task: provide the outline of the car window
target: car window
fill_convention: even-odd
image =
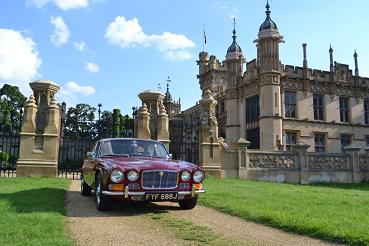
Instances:
[[[140,156],[157,157],[164,158],[168,157],[168,153],[166,149],[163,144],[159,142],[143,140],[127,139],[119,139],[115,140],[111,140],[103,142],[100,147],[101,151],[101,155],[109,156],[114,155]]]
[[[100,142],[97,142],[94,147],[93,150],[93,152],[96,153],[94,154],[98,156],[99,155],[98,151],[99,151]]]

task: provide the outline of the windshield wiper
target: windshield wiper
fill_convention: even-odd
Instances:
[[[105,154],[107,155],[102,155],[102,157],[117,156],[129,157],[129,155],[127,154]]]

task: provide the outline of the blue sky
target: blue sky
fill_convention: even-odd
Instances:
[[[205,50],[223,60],[227,49],[232,39],[232,17],[236,18],[237,39],[248,62],[256,57],[255,41],[260,24],[265,20],[265,1],[245,0],[192,0],[180,1],[158,0],[154,1],[133,0],[15,0],[1,2],[0,17],[0,87],[4,83],[17,84],[28,97],[30,95],[29,82],[38,79],[51,79],[61,86],[58,101],[65,101],[70,105],[82,102],[95,105],[102,103],[104,109],[120,108],[124,114],[131,114],[131,107],[139,105],[138,93],[147,89],[156,89],[160,82],[164,93],[166,77],[170,76],[172,81],[170,89],[174,99],[181,98],[182,110],[190,107],[199,99],[201,94],[196,76],[198,72],[196,61],[199,53],[202,49],[202,31],[205,24],[207,40]],[[334,48],[334,61],[347,64],[353,69],[353,53],[356,48],[358,56],[360,75],[369,77],[369,19],[367,15],[369,0],[344,1],[312,0],[307,1],[285,0],[270,0],[271,14],[286,42],[281,44],[280,57],[283,64],[302,66],[302,43],[307,42],[308,66],[316,69],[329,70],[329,44]]]

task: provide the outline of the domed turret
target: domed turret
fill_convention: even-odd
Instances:
[[[235,19],[234,18],[234,23],[233,36],[232,35],[233,40],[232,44],[230,46],[227,50],[226,60],[227,59],[235,59],[233,58],[239,59],[239,56],[242,55],[242,51],[241,47],[237,44],[236,37],[235,23]]]
[[[232,35],[233,41],[231,45],[227,50],[227,54],[233,52],[237,52],[242,53],[242,50],[238,44],[237,45],[236,39],[237,35],[236,37],[236,31],[234,28],[233,33],[233,37]]]
[[[172,80],[170,80],[168,75],[167,84],[167,89],[165,95],[165,97],[163,101],[165,103],[171,103],[172,101],[172,96],[170,92],[169,91],[169,82]]]
[[[267,0],[266,9],[267,9],[265,13],[266,13],[266,18],[264,22],[261,25],[259,29],[259,31],[266,30],[273,30],[278,31],[278,29],[276,24],[272,19],[271,21],[270,15],[271,11],[269,10],[270,8],[270,6]]]

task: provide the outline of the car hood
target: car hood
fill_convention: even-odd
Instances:
[[[123,170],[134,169],[139,171],[152,170],[176,170],[174,171],[186,169],[191,171],[199,167],[194,164],[182,161],[153,158],[149,158],[131,157],[128,158],[124,157],[115,157],[113,158],[104,158],[106,164],[113,168],[119,168]]]

